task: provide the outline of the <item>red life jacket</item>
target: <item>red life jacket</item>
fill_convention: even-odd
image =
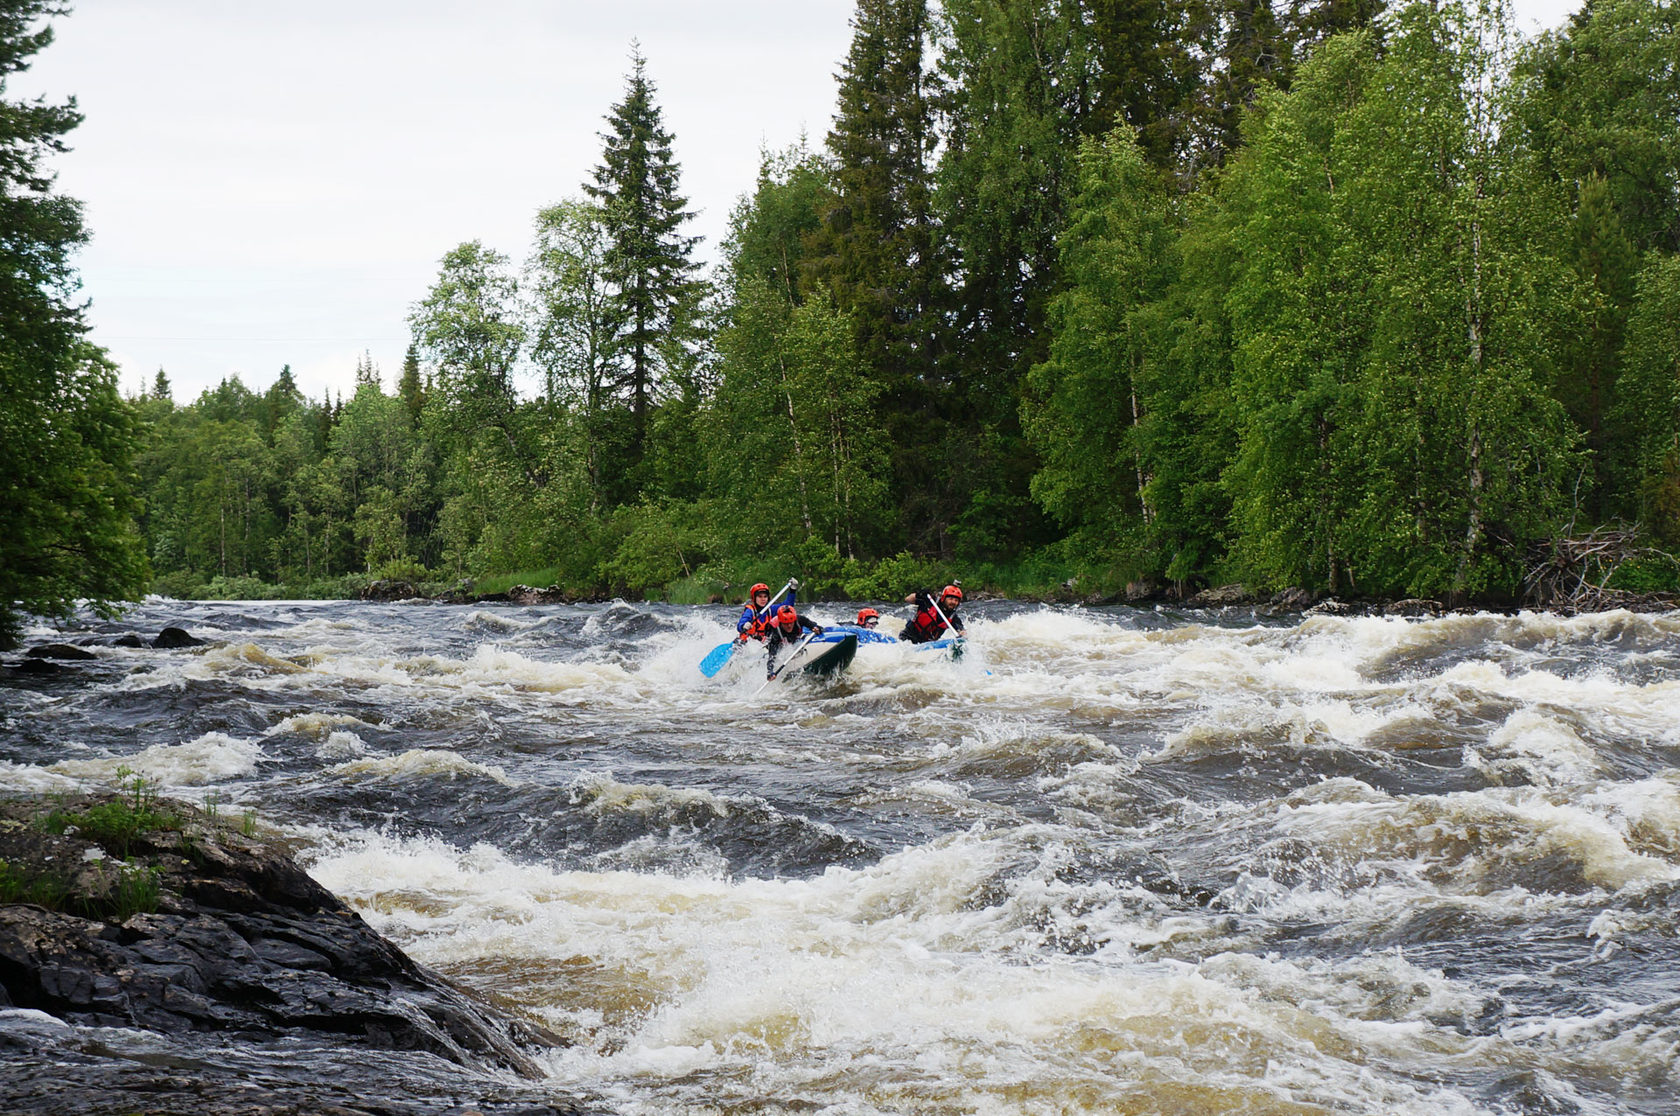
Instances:
[[[917,630],[918,637],[914,642],[927,642],[938,638],[939,634],[945,630],[946,625],[933,606],[929,606],[919,610],[911,623]]]
[[[748,639],[763,639],[773,622],[772,617],[774,609],[767,606],[762,615],[759,611],[748,603],[738,624],[738,638],[743,640]],[[753,615],[748,622],[748,611]]]

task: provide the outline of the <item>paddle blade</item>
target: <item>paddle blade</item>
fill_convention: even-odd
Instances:
[[[700,663],[700,670],[707,678],[714,677],[730,660],[739,641],[728,641],[713,648]]]

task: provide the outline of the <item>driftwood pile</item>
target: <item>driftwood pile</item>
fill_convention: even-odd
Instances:
[[[1680,604],[1672,594],[1637,592],[1610,587],[1618,572],[1630,562],[1654,559],[1680,564],[1672,555],[1643,544],[1639,532],[1630,528],[1599,528],[1583,536],[1555,538],[1532,561],[1524,579],[1524,605],[1552,611],[1587,612],[1621,608],[1644,611],[1673,609]]]

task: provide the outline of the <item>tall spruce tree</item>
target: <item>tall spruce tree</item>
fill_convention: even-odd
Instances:
[[[1094,118],[1089,132],[1100,135],[1125,124],[1137,130],[1139,143],[1153,165],[1167,170],[1181,166],[1192,105],[1198,88],[1201,60],[1212,55],[1209,40],[1216,23],[1210,0],[1177,3],[1166,0],[1081,0],[1084,22],[1095,41],[1097,60],[1086,79]]]
[[[6,78],[27,68],[32,57],[51,42],[52,32],[42,21],[66,10],[51,0],[5,0],[0,3],[0,647],[14,642],[20,622],[15,606],[40,614],[66,616],[81,597],[100,609],[142,591],[148,576],[133,516],[131,460],[136,440],[134,411],[116,392],[116,369],[100,350],[87,343],[71,253],[85,239],[79,203],[54,192],[54,177],[42,164],[65,148],[64,137],[82,121],[74,100],[61,104],[6,99]]]
[[[691,255],[698,238],[682,234],[683,225],[692,215],[680,190],[680,168],[672,152],[673,135],[665,129],[640,49],[633,45],[632,66],[623,99],[608,112],[602,160],[584,191],[600,206],[607,242],[602,266],[611,289],[608,313],[613,336],[610,344],[621,370],[615,392],[629,413],[629,431],[620,473],[605,480],[609,496],[617,502],[631,502],[651,486],[649,440],[654,409],[665,392],[676,388],[692,361],[692,343],[698,333],[698,307],[704,291]]]
[[[398,394],[410,416],[411,425],[418,425],[424,405],[425,389],[421,375],[418,348],[412,341],[406,350],[398,387]]]
[[[840,76],[838,111],[826,142],[834,164],[835,199],[808,245],[807,277],[828,287],[837,306],[853,320],[863,366],[877,382],[894,446],[893,472],[905,531],[920,548],[943,547],[944,528],[959,510],[939,491],[954,470],[928,448],[943,441],[951,401],[939,394],[942,268],[932,208],[934,131],[929,73],[924,59],[930,24],[926,0],[860,0],[853,19],[854,36]]]

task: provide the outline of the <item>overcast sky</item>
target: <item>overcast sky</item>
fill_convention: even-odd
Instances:
[[[849,45],[853,0],[350,0],[253,4],[223,0],[78,0],[30,71],[9,80],[7,95],[76,96],[86,119],[57,163],[60,190],[83,201],[92,240],[78,257],[93,333],[123,369],[123,390],[134,393],[163,367],[182,403],[233,373],[259,392],[289,363],[306,395],[350,390],[358,357],[367,352],[392,386],[408,342],[407,312],[426,291],[445,251],[472,238],[523,260],[537,209],[578,193],[600,157],[605,114],[622,96],[633,40],[638,41],[670,132],[708,262],[737,199],[752,187],[762,149],[821,143],[833,115],[836,75]],[[1575,0],[1516,0],[1519,27],[1556,26],[1579,4]]]

